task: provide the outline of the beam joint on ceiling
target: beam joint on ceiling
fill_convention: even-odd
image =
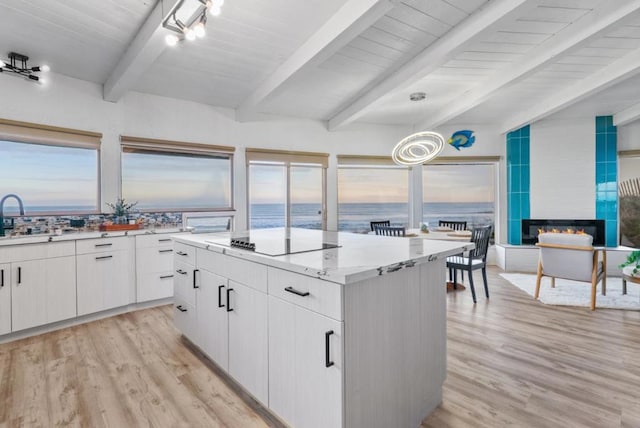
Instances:
[[[616,126],[623,126],[640,119],[640,102],[628,108],[614,114],[613,117],[613,124]]]
[[[640,73],[640,49],[637,49],[628,54],[579,82],[555,94],[523,111],[517,113],[507,119],[500,128],[500,133],[506,133],[549,116],[559,111],[593,95]]]
[[[297,74],[306,69],[322,63],[349,43],[377,21],[396,5],[400,0],[350,0],[315,33],[266,79],[244,100],[236,110],[236,120],[243,122],[252,119],[258,111],[260,104],[278,92],[289,81]]]
[[[180,0],[160,0],[149,15],[109,76],[103,86],[103,97],[105,101],[116,102],[137,83],[139,79],[165,50],[167,46],[164,40],[167,30],[163,28],[162,22]]]
[[[497,25],[519,17],[538,6],[544,0],[493,0],[460,23],[413,58],[397,68],[388,70],[388,72],[362,90],[359,95],[349,102],[347,107],[333,115],[328,124],[329,130],[335,130],[354,121],[372,109],[382,98],[398,88],[407,86],[431,73],[461,52],[468,48],[474,41],[493,30]]]
[[[638,11],[640,11],[640,0],[636,0],[617,5],[614,9],[608,2],[603,3],[596,9],[579,20],[573,23],[534,49],[527,53],[526,58],[518,64],[510,64],[479,83],[462,97],[445,106],[420,124],[417,129],[433,129],[465,113],[490,98],[495,92],[512,84],[516,84],[553,63],[562,56],[587,46],[595,39],[601,37],[608,32],[638,18]]]

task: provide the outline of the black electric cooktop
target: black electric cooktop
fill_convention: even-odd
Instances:
[[[271,256],[276,256],[316,251],[335,248],[339,248],[341,246],[334,243],[326,242],[320,237],[316,238],[307,236],[291,236],[285,233],[252,233],[244,231],[235,233],[227,240],[205,241],[233,248],[237,248]]]

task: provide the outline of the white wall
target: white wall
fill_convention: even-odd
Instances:
[[[234,111],[197,103],[132,92],[117,103],[104,102],[102,98],[102,85],[95,84],[50,73],[48,85],[44,85],[12,76],[0,76],[0,92],[3,98],[1,118],[100,132],[103,134],[101,155],[103,211],[109,210],[105,203],[114,201],[118,197],[120,170],[120,135],[124,135],[211,144],[235,146],[234,169],[234,198],[237,211],[236,227],[246,228],[246,181],[244,147],[254,147],[330,153],[327,191],[328,207],[328,228],[333,231],[337,226],[336,154],[358,154],[389,155],[394,145],[410,131],[408,127],[368,125],[354,125],[335,132],[328,132],[324,123],[316,121],[275,118],[260,122],[240,123],[233,120]]]
[[[595,218],[595,117],[581,119],[550,119],[537,122],[530,126],[530,194],[531,218]]]

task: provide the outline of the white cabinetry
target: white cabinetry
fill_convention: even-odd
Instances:
[[[197,318],[202,330],[200,336],[201,341],[200,346],[205,353],[222,368],[228,370],[229,345],[227,301],[228,291],[228,280],[225,278],[205,270],[199,272],[199,281],[197,314]]]
[[[229,280],[229,298],[227,302],[229,333],[229,374],[264,404],[268,405],[268,362],[267,295],[242,284]]]
[[[78,315],[84,315],[127,305],[135,301],[135,284],[133,252],[133,238],[129,237],[89,239],[77,242],[77,277],[78,285],[77,289]]]
[[[175,275],[174,279],[176,312],[176,325],[184,335],[197,345],[221,368],[227,372],[259,400],[266,405],[268,401],[268,387],[267,294],[267,271],[266,266],[244,261],[239,261],[234,258],[213,252],[176,243],[175,249]],[[195,320],[189,316],[189,312],[196,312]]]
[[[269,408],[292,426],[299,428],[312,427],[342,427],[342,373],[343,369],[342,352],[343,323],[269,295]]]
[[[153,235],[139,235],[135,237],[136,245],[136,299],[137,303],[166,298],[173,296],[173,249],[172,240],[166,235]]]
[[[0,264],[0,336],[11,332],[11,280],[10,276],[11,272],[11,268],[10,264],[6,263],[4,264]]]
[[[75,245],[72,241],[63,243],[50,243],[31,245],[24,245],[14,249],[8,258],[12,260],[9,267],[10,274],[5,273],[5,289],[8,279],[11,283],[11,331],[18,331],[75,317],[77,314],[76,310]]]
[[[182,333],[194,343],[199,344],[200,340],[198,335],[199,331],[197,320],[196,301],[196,270],[195,266],[196,262],[196,248],[182,244],[176,243],[174,246],[174,271],[173,275],[174,297],[174,321],[177,327]]]

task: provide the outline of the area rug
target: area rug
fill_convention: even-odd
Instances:
[[[591,284],[584,282],[579,282],[561,279],[556,279],[556,287],[551,289],[551,279],[547,277],[542,277],[539,300],[546,304],[552,305],[575,306],[590,307]],[[607,277],[607,296],[602,296],[600,283],[597,288],[596,308],[605,308],[635,310],[640,310],[640,285],[627,282],[627,294],[622,296],[622,282],[620,277]],[[531,296],[535,294],[536,275],[530,274],[508,273],[501,273],[502,277]]]

